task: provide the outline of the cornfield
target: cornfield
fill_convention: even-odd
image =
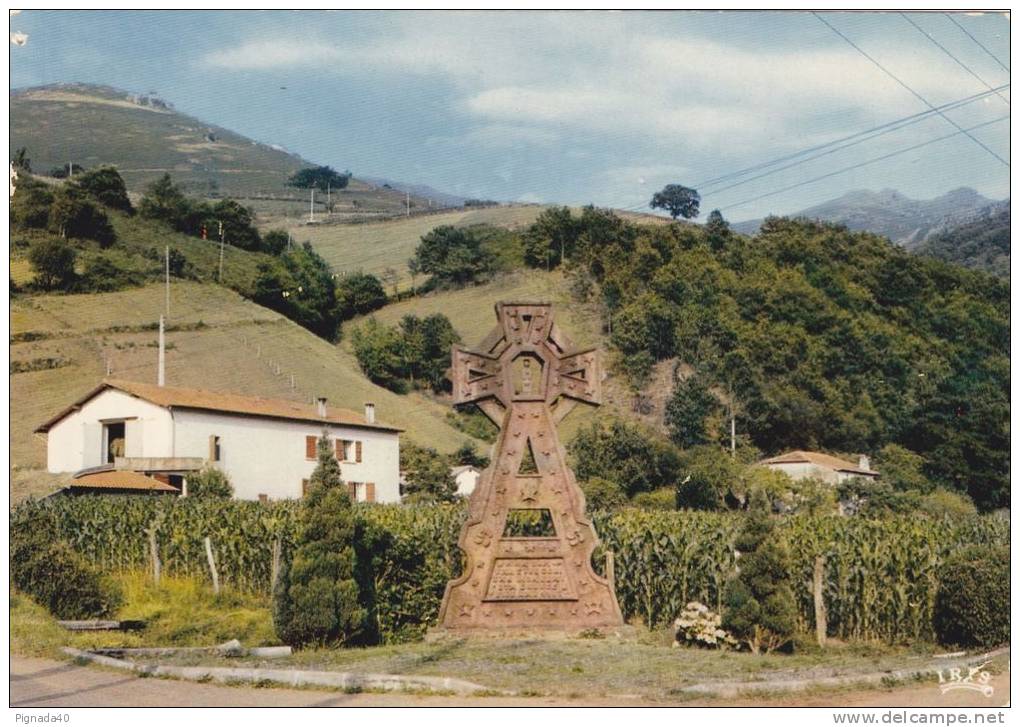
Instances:
[[[932,617],[937,587],[937,567],[949,554],[966,545],[1009,544],[1008,522],[993,515],[942,521],[904,516],[878,519],[796,516],[784,518],[778,531],[788,542],[792,556],[792,575],[802,629],[814,629],[812,575],[816,556],[826,558],[824,591],[830,635],[846,639],[879,639],[891,642],[933,638]],[[294,542],[300,506],[297,502],[262,503],[227,500],[103,497],[76,497],[25,503],[11,513],[11,528],[17,528],[35,508],[47,508],[55,518],[60,536],[99,566],[114,571],[150,568],[149,531],[154,530],[164,573],[209,577],[203,541],[211,537],[221,582],[250,592],[267,593],[271,585],[274,541],[279,541],[285,558]],[[741,514],[627,510],[593,516],[602,543],[593,560],[601,572],[607,549],[615,554],[616,590],[624,615],[655,627],[670,624],[688,601],[697,600],[721,612],[725,584],[735,568],[734,541],[742,522]],[[412,507],[374,505],[357,507],[359,567],[362,587],[371,589],[377,630],[389,642],[418,638],[437,617],[446,581],[459,574],[463,560],[456,543],[465,512],[460,506]]]

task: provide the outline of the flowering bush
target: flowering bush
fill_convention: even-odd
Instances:
[[[705,605],[696,601],[688,603],[674,623],[676,645],[684,645],[714,648],[724,648],[737,645],[737,641],[721,627],[721,616],[713,612]]]

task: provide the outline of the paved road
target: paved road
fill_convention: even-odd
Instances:
[[[10,702],[12,707],[269,707],[345,707],[421,706],[436,707],[467,706],[667,706],[663,703],[627,698],[585,698],[581,699],[420,696],[401,694],[344,694],[332,691],[234,687],[152,678],[144,679],[121,672],[57,661],[11,655]],[[942,696],[934,683],[925,683],[879,691],[847,691],[829,695],[794,695],[767,703],[771,706],[832,706],[865,707],[927,706],[939,708],[967,706],[995,709],[1009,702],[1009,681],[1007,673],[995,676],[992,683],[996,691],[991,699],[970,691],[956,691]],[[719,701],[684,701],[683,706],[752,706],[762,704],[745,698]]]

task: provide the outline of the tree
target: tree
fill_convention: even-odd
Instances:
[[[618,484],[628,498],[639,492],[652,490],[675,483],[678,471],[678,459],[675,449],[638,425],[613,418],[608,424],[598,420],[594,421],[587,427],[582,428],[571,442],[568,448],[575,462],[575,474],[579,480],[590,480],[594,478],[603,478]]]
[[[82,174],[74,181],[83,191],[102,205],[131,214],[134,210],[127,193],[126,186],[123,179],[115,167],[109,166],[102,166]]]
[[[569,207],[552,207],[543,211],[523,236],[525,263],[532,267],[546,267],[553,259],[559,265],[574,253],[580,229],[579,221],[572,216]]]
[[[881,480],[891,486],[894,490],[902,492],[911,491],[927,494],[934,490],[934,484],[924,475],[925,459],[921,456],[897,444],[887,444],[876,454],[874,467],[881,474]]]
[[[232,199],[223,199],[211,208],[202,221],[208,229],[218,231],[221,223],[225,241],[233,246],[250,251],[259,251],[262,247],[260,236],[254,222],[255,213],[251,208],[247,207]],[[200,232],[199,225],[193,223],[187,231],[196,235]]]
[[[759,495],[752,504],[752,512],[747,518],[735,544],[740,555],[737,574],[727,583],[724,599],[725,607],[721,625],[732,635],[746,644],[754,654],[770,651],[784,645],[793,637],[796,621],[796,608],[791,583],[791,561],[787,546],[775,529],[775,525],[770,516],[767,499]]]
[[[711,212],[704,227],[705,237],[713,251],[719,251],[723,249],[732,236],[729,224],[724,218],[720,211],[716,209]]]
[[[494,269],[495,259],[491,252],[483,246],[479,235],[470,230],[444,225],[434,229],[421,238],[414,257],[416,269],[423,273],[431,275],[430,284],[441,286],[458,286],[482,280]]]
[[[234,493],[233,487],[227,474],[221,470],[211,466],[206,466],[199,472],[187,478],[187,493],[189,497],[206,498],[232,498]]]
[[[402,489],[403,502],[414,504],[431,504],[441,502],[451,502],[455,500],[457,487],[456,482],[451,472],[451,465],[449,459],[431,448],[420,447],[412,442],[407,441],[402,443],[400,451],[401,470],[404,474],[405,483]]]
[[[318,463],[310,479],[310,492],[302,504],[294,554],[281,573],[274,596],[273,618],[277,635],[284,643],[294,646],[342,646],[354,642],[362,632],[366,614],[360,603],[359,585],[355,577],[356,567],[355,543],[356,525],[352,503],[341,478],[328,431],[324,431],[317,444]]]
[[[338,318],[343,321],[375,310],[385,305],[388,300],[381,281],[376,276],[367,273],[357,272],[345,276],[336,284],[336,293],[338,312]]]
[[[49,215],[49,228],[64,238],[81,238],[95,240],[103,247],[109,247],[116,239],[114,230],[105,212],[88,199],[81,190],[74,186],[64,185],[56,191]]]
[[[340,174],[330,166],[319,166],[302,169],[292,175],[286,183],[290,186],[307,189],[314,188],[325,193],[329,190],[340,190],[347,186],[352,175],[349,171]]]
[[[445,373],[448,368],[451,347],[462,340],[445,314],[435,313],[420,319],[412,314],[405,315],[399,323],[403,339],[403,352],[406,365],[405,375],[410,379],[412,386],[418,381],[425,383],[436,392],[443,390],[448,384]]]
[[[49,176],[59,179],[66,179],[72,177],[85,171],[85,166],[72,162],[62,166],[51,169]]]
[[[654,194],[650,203],[651,208],[666,209],[675,221],[679,216],[687,219],[696,218],[699,212],[700,196],[696,190],[677,184],[668,184],[660,191]]]
[[[664,419],[672,440],[678,447],[685,448],[709,442],[706,420],[718,407],[718,401],[697,373],[683,379],[677,379],[674,385],[674,390],[665,407]]]
[[[682,454],[678,468],[677,505],[681,508],[704,510],[717,510],[725,508],[727,496],[733,496],[739,502],[742,496],[741,489],[741,476],[743,467],[726,452],[715,445],[701,445],[690,448]]]
[[[339,324],[335,286],[329,266],[314,250],[310,244],[306,243],[273,260],[260,263],[252,297],[255,302],[277,311],[324,339],[334,341],[337,336]]]
[[[281,255],[288,249],[290,238],[289,234],[284,230],[275,229],[267,232],[262,236],[262,250],[271,255]]]
[[[585,481],[580,482],[579,485],[584,493],[588,511],[602,510],[609,511],[618,509],[628,504],[627,496],[618,484],[600,477],[593,477]]]
[[[29,262],[35,274],[35,285],[44,290],[69,290],[76,277],[75,271],[76,253],[74,249],[62,239],[56,238],[43,238],[33,242],[29,249],[28,256]]]
[[[373,382],[398,393],[406,393],[407,387],[404,377],[404,364],[403,339],[398,329],[380,324],[375,318],[369,318],[365,323],[355,328],[351,336],[352,347],[356,358],[364,374]]]
[[[22,172],[31,173],[31,161],[28,157],[28,152],[26,147],[21,147],[16,150],[12,163],[16,169]]]
[[[465,441],[452,455],[452,462],[461,466],[472,466],[483,469],[489,465],[490,461],[489,457],[479,454],[475,444],[469,441]]]
[[[181,229],[181,224],[189,210],[189,201],[178,186],[174,184],[169,174],[165,174],[148,186],[139,206],[139,213],[144,217],[161,221],[177,229]]]

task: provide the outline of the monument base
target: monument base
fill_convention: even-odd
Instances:
[[[638,630],[632,625],[619,625],[578,630],[559,627],[544,628],[540,627],[513,627],[501,628],[453,629],[437,626],[429,628],[424,637],[426,644],[453,640],[484,640],[529,641],[536,640],[553,641],[599,639],[615,641],[634,642],[638,641]]]

